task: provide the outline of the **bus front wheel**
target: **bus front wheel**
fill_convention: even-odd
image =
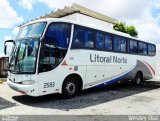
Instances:
[[[75,97],[78,93],[79,88],[78,90],[78,84],[75,78],[71,77],[67,78],[66,78],[63,84],[62,89],[62,97],[67,99]]]

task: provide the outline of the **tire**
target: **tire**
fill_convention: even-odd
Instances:
[[[65,80],[62,86],[62,98],[67,99],[73,98],[73,97],[77,96],[79,88],[78,90],[78,84],[75,78],[71,77],[70,77],[66,79]]]
[[[143,76],[139,71],[136,75],[135,79],[133,83],[133,85],[137,85],[138,86],[142,84],[143,80]]]

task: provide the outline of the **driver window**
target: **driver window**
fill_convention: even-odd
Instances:
[[[61,63],[67,52],[69,44],[70,38],[71,26],[70,24],[60,23],[52,23],[48,28],[46,32],[46,34],[44,38],[41,50],[40,58],[39,71],[39,72],[43,72],[50,71],[56,67]]]

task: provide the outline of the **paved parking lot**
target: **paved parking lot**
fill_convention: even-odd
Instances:
[[[68,100],[61,99],[59,95],[57,94],[50,95],[36,98],[31,97],[22,95],[14,91],[7,86],[6,82],[0,86],[1,91],[0,96],[0,114],[19,115],[27,115],[25,114],[34,115],[51,115],[49,114],[56,115],[91,115],[99,115],[103,114],[108,115],[115,115],[121,114],[125,115],[136,114],[142,114],[147,115],[156,114],[160,114],[160,84],[158,83],[146,83],[139,87],[128,84],[108,86],[104,88],[95,89],[91,89],[83,91],[80,95],[72,99],[66,99]]]

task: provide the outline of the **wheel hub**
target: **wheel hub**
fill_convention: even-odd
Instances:
[[[76,92],[75,91],[76,88],[74,83],[71,82],[67,84],[66,89],[68,93],[69,94],[71,95]]]

